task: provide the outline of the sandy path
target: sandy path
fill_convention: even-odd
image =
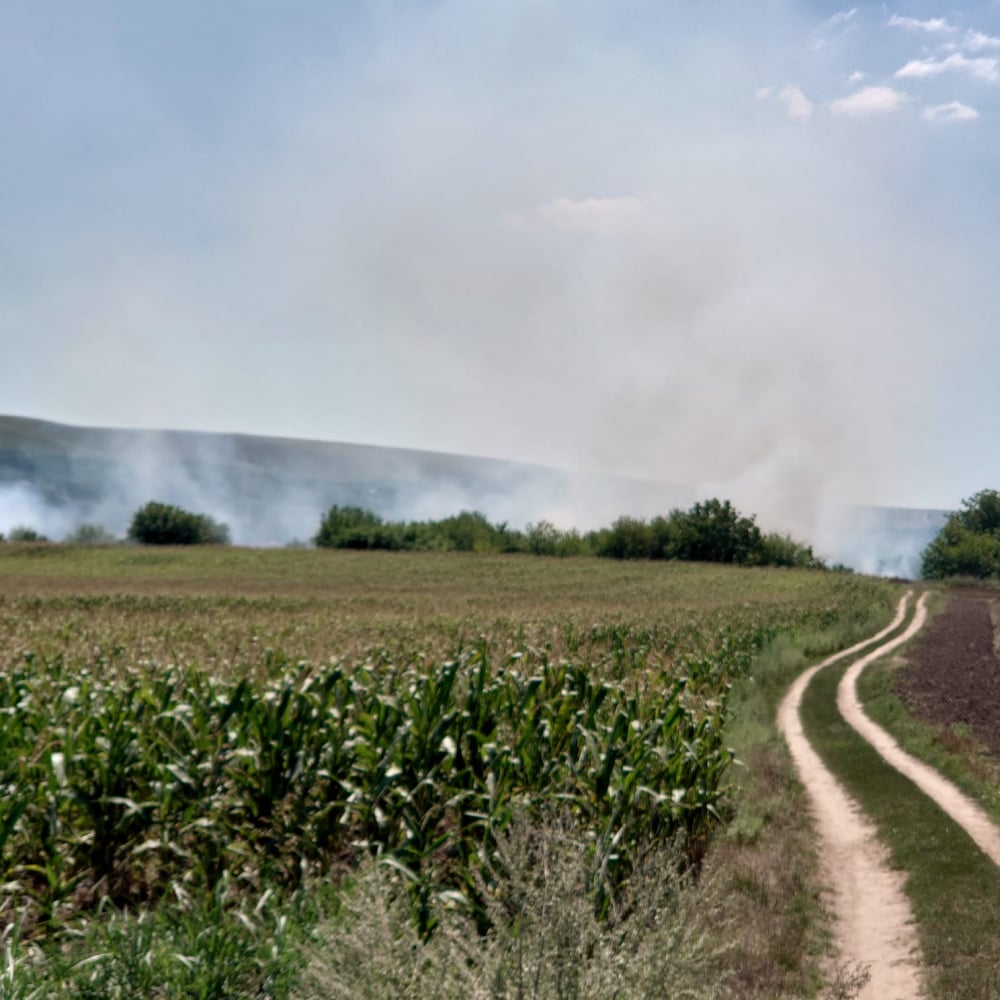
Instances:
[[[866,740],[874,747],[884,760],[907,777],[964,829],[987,856],[1000,866],[1000,830],[981,807],[935,770],[904,751],[888,733],[872,721],[864,712],[858,699],[856,684],[861,673],[870,662],[912,636],[922,625],[926,617],[925,593],[918,603],[913,622],[896,640],[856,661],[845,674],[838,688],[837,705],[846,721]]]
[[[821,841],[824,879],[832,890],[836,945],[841,961],[864,963],[872,976],[860,996],[869,1000],[911,1000],[921,995],[919,971],[919,949],[908,900],[903,891],[904,873],[891,870],[886,848],[877,840],[874,827],[819,758],[804,735],[799,714],[802,696],[816,671],[859,652],[891,633],[903,621],[910,596],[908,592],[900,601],[894,621],[875,636],[833,656],[800,674],[779,707],[778,722],[810,800]],[[873,649],[866,659],[877,657],[905,640],[899,637]]]

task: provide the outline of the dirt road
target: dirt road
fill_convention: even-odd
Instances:
[[[838,688],[837,704],[842,716],[865,740],[871,744],[885,761],[908,778],[958,823],[962,826],[980,848],[995,864],[1000,865],[1000,830],[981,807],[935,770],[904,751],[888,733],[872,721],[864,712],[857,696],[857,679],[868,664],[888,651],[888,647],[882,647],[854,662],[844,676]],[[926,617],[925,593],[918,603],[915,617],[908,629],[895,643],[908,639],[920,629]]]
[[[778,725],[788,745],[803,785],[807,789],[821,842],[824,880],[831,889],[837,951],[842,962],[861,962],[870,969],[870,981],[859,996],[876,1000],[910,1000],[920,996],[920,955],[909,903],[903,890],[904,874],[890,869],[886,848],[877,840],[874,827],[827,768],[806,739],[798,713],[802,697],[813,676],[822,668],[857,654],[877,643],[868,656],[881,655],[906,640],[901,637],[881,642],[903,622],[911,595],[907,593],[900,601],[894,621],[887,628],[870,639],[823,661],[801,674],[779,706]]]

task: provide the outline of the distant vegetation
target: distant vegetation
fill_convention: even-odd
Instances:
[[[518,553],[555,557],[594,556],[626,560],[677,560],[741,565],[826,569],[810,547],[783,534],[762,532],[752,516],[744,516],[728,501],[713,498],[650,520],[623,516],[608,527],[583,533],[575,529],[562,530],[547,520],[530,523],[521,531],[503,522],[494,524],[481,512],[467,510],[440,520],[416,521],[390,521],[361,506],[334,505],[323,515],[312,543],[319,548],[362,550],[464,552],[503,554]],[[229,527],[206,514],[194,513],[177,506],[151,501],[135,511],[127,532],[128,542],[145,545],[225,545],[231,543]],[[100,524],[82,523],[64,540],[71,545],[110,545],[119,540]],[[15,527],[10,531],[8,541],[47,541],[43,535],[28,527]],[[306,544],[295,539],[292,548]]]
[[[684,560],[746,565],[824,568],[810,548],[785,535],[761,532],[753,517],[742,516],[728,500],[711,499],[694,505],[687,511],[674,510],[667,516],[648,520],[622,516],[610,527],[582,534],[574,530],[562,531],[546,520],[528,526],[524,532],[509,528],[505,523],[491,524],[481,512],[465,512],[440,521],[390,522],[361,507],[333,505],[322,519],[313,543],[325,548],[441,551],[520,552],[553,556],[592,555],[623,559]]]
[[[16,526],[10,530],[9,537],[9,541],[14,542],[44,542],[49,540],[45,536],[29,526]]]
[[[67,544],[76,545],[103,545],[116,544],[118,540],[115,536],[101,525],[93,523],[85,523],[78,526],[65,540]]]
[[[925,550],[922,557],[922,575],[928,579],[941,579],[958,576],[986,579],[1000,577],[1000,492],[987,488],[963,501],[960,509],[950,515],[938,534]]]
[[[207,515],[191,513],[179,507],[153,501],[137,510],[128,529],[128,540],[142,544],[160,545],[230,544],[229,526],[218,522]]]

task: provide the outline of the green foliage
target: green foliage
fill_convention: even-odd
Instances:
[[[769,566],[804,569],[825,569],[823,562],[813,552],[811,547],[798,542],[786,534],[772,532],[764,535],[761,540],[761,553],[760,564]],[[831,567],[839,570],[847,568],[842,566]]]
[[[525,534],[524,550],[535,555],[556,556],[560,557],[584,555],[590,552],[588,542],[575,530],[561,531],[549,521],[542,520],[534,524],[528,524]]]
[[[500,552],[517,551],[521,546],[515,542],[514,533],[508,531],[506,523],[492,525],[482,513],[465,511],[455,516],[434,523],[435,530],[447,540],[446,549],[465,552]]]
[[[751,564],[759,561],[762,545],[762,535],[753,518],[742,517],[728,500],[722,501],[714,498],[694,505],[688,512],[675,512],[673,519],[677,523],[672,557],[686,560],[729,563]]]
[[[344,506],[334,505],[324,516],[313,542],[317,547],[347,549],[394,549],[399,547],[395,531],[383,522],[382,518],[370,511],[354,506]]]
[[[984,579],[1000,576],[1000,492],[993,490],[983,490],[962,502],[961,510],[951,514],[935,538],[924,551],[922,558],[922,575],[928,579],[942,579],[955,576],[965,576]]]
[[[173,898],[152,909],[130,910],[109,905],[53,947],[33,940],[26,924],[7,925],[3,945],[0,998],[45,997],[51,1000],[107,1000],[111,998],[131,998],[241,1000],[251,997],[267,1000],[287,998],[298,975],[298,913],[271,890],[265,890],[254,903],[226,877],[204,899],[195,899],[178,883]]]
[[[695,504],[688,511],[674,510],[667,516],[646,520],[624,515],[609,527],[582,535],[574,530],[562,531],[546,519],[527,526],[524,532],[512,530],[504,523],[492,525],[482,513],[468,511],[435,522],[387,522],[372,512],[358,507],[333,506],[323,518],[313,544],[324,548],[418,550],[507,553],[520,552],[548,556],[596,555],[625,560],[646,559],[696,561],[748,565],[766,565],[803,568],[825,568],[809,547],[780,534],[763,535],[752,517],[741,516],[728,500],[712,499]]]
[[[208,544],[225,545],[230,543],[230,533],[227,525],[217,522],[208,515],[192,513],[177,506],[151,501],[135,512],[127,534],[128,540],[145,545],[193,545]]]
[[[93,523],[82,523],[64,540],[69,544],[76,545],[109,545],[118,543],[116,537],[105,529],[102,525]]]
[[[661,673],[640,698],[631,683],[601,680],[591,666],[545,665],[537,675],[520,672],[518,655],[493,665],[484,647],[446,663],[310,670],[288,666],[264,686],[217,680],[197,670],[129,671],[115,682],[31,659],[0,678],[0,775],[6,792],[0,814],[0,879],[23,917],[44,928],[104,899],[116,905],[154,903],[177,882],[192,892],[213,892],[221,879],[243,877],[294,887],[310,869],[350,855],[360,847],[393,859],[413,881],[418,922],[428,931],[430,894],[447,888],[478,907],[476,880],[496,834],[507,826],[516,805],[536,813],[553,800],[563,803],[592,844],[597,906],[606,911],[630,872],[636,850],[652,839],[682,833],[699,843],[718,819],[723,777],[733,756],[724,743],[728,664],[740,662],[735,644],[716,659],[690,659],[681,678]]]
[[[696,855],[726,806],[726,787],[733,779],[727,705],[730,680],[747,672],[751,656],[776,634],[856,619],[890,592],[879,580],[694,566],[527,559],[318,553],[51,547],[45,560],[27,560],[11,548],[0,560],[7,581],[0,605],[0,900],[11,951],[0,959],[16,996],[284,996],[276,978],[297,966],[274,908],[315,895],[313,878],[337,880],[370,854],[394,874],[401,947],[425,941],[435,922],[462,909],[465,944],[490,949],[489,966],[513,977],[512,948],[547,970],[579,926],[583,948],[598,933],[604,943],[586,952],[589,972],[643,954],[662,963],[633,995],[650,996],[681,959],[668,940],[647,938],[652,921],[619,922],[627,909],[636,912],[648,849],[680,832]],[[512,815],[540,822],[555,814],[565,819],[572,879],[538,879],[535,859],[519,867],[507,847]],[[27,594],[14,594],[9,572],[77,576],[82,591],[39,596],[36,575]],[[573,883],[572,920],[543,942],[538,932]],[[532,886],[550,897],[504,926],[496,906],[511,907]],[[373,991],[383,969],[367,952]],[[415,963],[434,952],[408,951]]]
[[[47,537],[30,527],[26,526],[16,526],[9,531],[9,541],[14,542],[44,542],[48,541]]]
[[[334,505],[322,518],[319,530],[312,540],[315,545],[322,548],[476,552],[485,553],[500,553],[524,550],[524,536],[520,533],[509,530],[506,524],[492,525],[482,513],[465,511],[440,521],[417,522],[385,522],[379,515],[359,507]]]
[[[631,517],[620,517],[612,525],[608,532],[601,538],[601,547],[596,554],[619,559],[649,559],[655,556],[655,545],[653,533],[646,521]]]
[[[762,534],[753,517],[741,516],[728,500],[711,499],[694,504],[688,511],[673,510],[668,517],[657,517],[649,521],[628,517],[619,518],[609,529],[592,536],[596,554],[621,559],[657,559],[808,568],[823,568],[822,562],[815,557],[811,549],[781,534]]]

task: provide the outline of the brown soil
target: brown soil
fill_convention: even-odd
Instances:
[[[996,754],[1000,754],[1000,667],[995,646],[992,612],[1000,597],[997,592],[954,590],[944,610],[933,618],[907,650],[908,667],[896,673],[895,691],[910,712],[926,722],[947,727],[959,724],[966,725],[975,739]]]

